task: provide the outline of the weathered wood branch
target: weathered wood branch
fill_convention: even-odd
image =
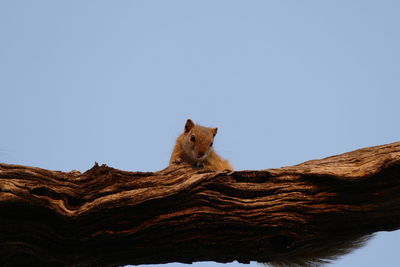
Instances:
[[[319,160],[309,161],[295,166],[257,171],[239,171],[227,174],[192,168],[184,165],[172,166],[157,172],[129,172],[98,165],[83,173],[77,171],[61,172],[16,165],[0,164],[0,266],[19,266],[24,263],[33,266],[113,266],[128,264],[207,261],[228,262],[235,260],[245,263],[252,261],[266,262],[311,254],[325,256],[323,252],[377,231],[392,231],[400,228],[400,142],[381,146],[367,148]]]

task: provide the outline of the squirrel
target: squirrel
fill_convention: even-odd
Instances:
[[[195,167],[205,168],[216,171],[233,171],[233,168],[228,161],[220,157],[213,149],[213,142],[219,128],[210,128],[195,124],[191,119],[188,119],[185,124],[184,131],[177,139],[170,160],[170,165],[185,162]]]

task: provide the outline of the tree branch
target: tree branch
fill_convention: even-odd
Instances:
[[[77,171],[67,172],[53,171],[32,167],[4,164],[0,164],[0,266],[19,266],[24,263],[33,266],[114,266],[128,264],[142,264],[176,262],[190,263],[196,261],[230,262],[236,260],[243,263],[251,261],[265,262],[286,260],[304,256],[322,258],[330,258],[326,253],[340,247],[343,254],[346,250],[346,244],[356,248],[360,238],[378,231],[392,231],[400,228],[400,142],[362,149],[340,155],[283,168],[253,171],[239,171],[227,174],[192,168],[185,165],[172,166],[157,172],[129,172],[98,165],[83,173]]]

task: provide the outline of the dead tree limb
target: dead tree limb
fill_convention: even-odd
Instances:
[[[380,231],[392,231],[400,228],[400,142],[386,145],[366,148],[336,156],[310,161],[291,167],[253,171],[239,171],[227,174],[192,168],[182,165],[172,166],[157,172],[129,172],[98,165],[83,173],[77,171],[65,172],[53,171],[32,167],[4,164],[0,165],[0,266],[19,266],[26,264],[33,266],[115,266],[129,264],[142,264],[176,262],[188,263],[202,261],[230,262],[236,260],[243,263],[251,261],[267,262],[309,253],[322,248],[334,247],[341,243]]]

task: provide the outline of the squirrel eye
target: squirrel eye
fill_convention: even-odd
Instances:
[[[213,144],[213,143],[212,141],[210,144],[210,148]]]
[[[196,139],[194,135],[191,135],[190,140],[191,142],[195,142]]]

